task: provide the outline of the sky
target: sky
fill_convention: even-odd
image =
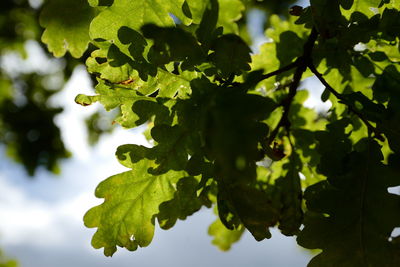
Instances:
[[[119,145],[131,143],[147,144],[142,134],[143,127],[133,130],[125,130],[118,128],[110,135],[104,135],[96,146],[90,147],[86,142],[87,136],[83,122],[98,106],[83,107],[74,103],[75,96],[80,93],[92,93],[91,85],[83,66],[76,69],[72,78],[64,89],[52,99],[52,105],[64,107],[64,112],[55,120],[61,129],[66,146],[72,152],[73,157],[61,163],[62,175],[55,176],[44,170],[40,170],[34,179],[30,179],[21,166],[13,162],[5,156],[4,147],[0,147],[0,246],[8,256],[17,258],[22,267],[44,267],[131,266],[151,267],[160,265],[177,267],[216,266],[271,266],[288,267],[305,266],[312,256],[309,252],[298,247],[294,239],[282,236],[278,231],[272,230],[273,238],[259,243],[248,233],[227,252],[221,252],[211,244],[211,237],[207,235],[207,228],[215,218],[210,209],[203,209],[186,220],[178,222],[171,230],[165,231],[157,228],[152,244],[135,252],[129,252],[121,249],[111,258],[104,257],[101,250],[94,250],[89,243],[95,230],[86,228],[83,224],[83,215],[90,208],[102,202],[94,197],[94,189],[100,181],[112,175],[127,170],[115,159],[114,152]],[[57,68],[57,61],[45,59],[41,54],[38,46],[28,42],[27,47],[31,55],[24,64],[28,70],[43,68],[50,70]],[[330,104],[322,104],[319,98],[323,88],[312,79],[308,79],[300,88],[314,88],[306,105],[321,110],[327,110]],[[18,66],[19,59],[11,56],[8,60]],[[261,33],[256,33],[255,39],[262,40]],[[258,17],[258,23],[262,23],[262,18]]]

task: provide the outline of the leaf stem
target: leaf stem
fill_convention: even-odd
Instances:
[[[384,141],[385,139],[376,127],[375,127],[365,118],[363,114],[356,110],[353,106],[349,104],[343,96],[343,95],[338,92],[324,79],[322,74],[318,72],[318,71],[312,62],[309,62],[308,67],[326,88],[330,92],[338,99],[343,103],[347,105],[348,109],[359,117],[371,132],[372,132],[376,135],[374,137],[381,141]]]

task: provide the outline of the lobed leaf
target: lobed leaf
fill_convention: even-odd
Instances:
[[[160,212],[159,208],[160,204],[173,199],[176,189],[176,185],[179,180],[187,176],[185,172],[179,172],[171,171],[156,176],[149,173],[147,170],[155,165],[150,160],[142,160],[137,163],[132,165],[132,170],[112,176],[100,183],[96,190],[96,197],[105,199],[101,205],[92,208],[85,214],[84,219],[85,225],[90,228],[96,227],[97,230],[92,239],[92,245],[96,248],[104,248],[104,254],[111,257],[117,249],[117,246],[124,247],[129,250],[135,250],[139,247],[144,247],[149,245],[154,235],[154,217]],[[120,153],[118,157],[123,157]]]
[[[89,6],[86,0],[68,1],[70,0],[49,0],[45,4],[40,16],[40,25],[45,28],[45,30],[42,36],[42,42],[48,45],[48,49],[57,57],[63,57],[68,50],[72,56],[77,58],[81,57],[86,50],[90,41],[89,34],[89,25],[97,12]]]

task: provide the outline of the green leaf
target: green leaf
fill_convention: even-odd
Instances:
[[[350,105],[354,107],[357,111],[362,112],[362,113],[366,118],[367,119],[374,122],[381,121],[386,112],[386,111],[385,107],[381,104],[377,104],[373,102],[365,96],[360,92],[357,92],[349,94],[344,94],[343,96],[348,105]]]
[[[318,166],[318,172],[323,174],[330,173],[336,174],[342,172],[342,165],[341,163],[346,154],[351,151],[351,142],[348,138],[348,134],[346,133],[346,129],[350,122],[348,119],[340,119],[342,120],[337,120],[327,125],[326,131],[319,131],[315,133],[318,143],[319,141],[318,151],[321,157],[320,162]]]
[[[375,51],[377,52],[372,52],[367,55],[374,61],[378,61],[379,62],[384,61],[388,59],[387,55],[384,52],[380,51]]]
[[[392,64],[383,70],[382,74],[377,77],[372,87],[373,91],[373,97],[381,103],[383,103],[389,100],[391,96],[396,99],[400,99],[400,94],[397,89],[400,85],[400,72]]]
[[[317,132],[303,129],[293,129],[292,133],[294,141],[294,145],[296,153],[300,156],[300,161],[302,164],[302,168],[300,172],[304,176],[301,182],[302,184],[302,188],[306,188],[308,186],[316,183],[326,178],[317,171],[317,166],[320,160],[320,155],[316,149],[316,145],[315,141]]]
[[[258,54],[252,55],[251,69],[256,70],[263,69],[264,73],[268,73],[274,71],[291,63],[293,60],[301,55],[303,50],[303,45],[309,33],[308,29],[294,23],[296,18],[292,17],[287,20],[282,19],[276,15],[272,15],[270,18],[271,27],[266,30],[265,33],[266,37],[272,39],[272,42],[267,42],[262,45]],[[293,71],[288,71],[286,76],[278,75],[262,81],[259,86],[265,87],[266,91],[270,92],[281,85],[286,84],[290,81]]]
[[[380,23],[380,28],[385,39],[392,41],[396,40],[397,39],[395,38],[400,36],[399,30],[400,32],[400,11],[397,9],[390,9],[388,8],[384,10]]]
[[[202,207],[202,203],[201,198],[197,196],[198,182],[195,178],[191,177],[186,177],[179,180],[176,187],[176,191],[173,199],[163,203],[159,207],[159,212],[157,215],[158,223],[162,229],[168,229],[174,226],[178,219],[185,220],[189,216],[198,211]]]
[[[95,15],[95,10],[89,6],[86,0],[68,1],[70,0],[48,0],[44,6],[40,16],[40,25],[45,28],[45,30],[42,36],[42,42],[48,45],[48,50],[53,53],[55,57],[63,57],[68,50],[72,56],[77,58],[81,57],[86,50],[90,41],[89,34],[89,25]]]
[[[400,112],[398,108],[400,98],[393,98],[389,101],[387,111],[384,118],[381,122],[377,124],[377,127],[382,130],[386,137],[387,137],[390,148],[395,152],[398,153],[400,152]]]
[[[355,12],[359,12],[364,14],[368,17],[375,15],[378,8],[381,2],[381,0],[354,0],[354,2],[351,8],[342,13],[343,15],[347,17],[351,15],[351,14]]]
[[[182,65],[182,69],[192,68],[197,65],[205,61],[206,57],[196,39],[190,33],[178,28],[171,27],[169,28],[162,28],[152,24],[148,24],[142,27],[142,31],[145,37],[154,40],[154,44],[149,53],[149,61],[158,66],[159,66],[176,61],[183,61]]]
[[[400,122],[400,112],[398,106],[400,102],[400,95],[398,89],[400,85],[400,72],[392,65],[390,65],[383,70],[382,74],[377,77],[372,87],[373,91],[374,98],[383,103],[387,103],[387,109],[385,114],[381,114],[382,120],[378,122],[377,126],[385,135],[388,139],[389,146],[393,151],[398,152],[400,151]]]
[[[325,88],[321,96],[321,100],[324,102],[325,102],[329,99],[330,93],[330,91],[326,89]]]
[[[218,219],[215,220],[210,226],[207,233],[213,237],[212,244],[216,245],[217,247],[223,251],[226,251],[230,249],[233,243],[239,241],[243,234],[245,229],[244,227],[240,227],[239,229],[235,230],[230,230],[226,228],[222,222]]]
[[[279,41],[276,46],[276,55],[280,62],[280,66],[285,66],[289,64],[300,55],[302,54],[304,42],[305,40],[301,39],[295,32],[291,31],[283,31],[279,36]]]
[[[80,94],[76,96],[75,101],[76,103],[81,105],[83,106],[87,106],[92,104],[98,101],[99,96],[91,96]]]
[[[268,73],[277,70],[280,66],[280,62],[276,55],[276,44],[272,43],[266,43],[261,46],[258,54],[252,55],[252,59],[251,68],[252,70],[256,70],[263,69],[264,73]],[[275,85],[277,78],[272,76],[270,79],[264,80],[260,84],[266,88],[266,91],[272,91]]]
[[[293,102],[291,109],[289,113],[289,118],[291,125],[291,129],[307,129],[312,131],[324,129],[323,128],[325,125],[325,121],[321,118],[317,114],[316,110],[308,108],[304,106],[304,102],[308,99],[309,95],[308,91],[304,90],[300,90],[296,95]]]
[[[148,169],[154,166],[152,162],[147,160],[143,160],[136,163],[129,164],[132,170],[112,176],[100,183],[96,190],[96,197],[105,199],[101,205],[92,208],[85,214],[84,219],[85,225],[90,228],[96,227],[97,230],[92,239],[92,245],[96,248],[104,248],[104,254],[111,257],[117,249],[117,246],[124,247],[129,250],[136,250],[138,246],[143,247],[148,246],[152,240],[154,233],[154,218],[159,212],[159,205],[174,198],[177,182],[182,178],[186,176],[186,172],[178,172],[172,171],[156,176],[149,173]],[[126,153],[124,157],[130,157]],[[118,156],[123,157],[120,153]]]
[[[242,1],[238,0],[218,0],[220,1],[212,0],[185,0],[188,5],[193,23],[201,25],[203,23],[209,26],[204,28],[203,34],[209,34],[216,28],[220,26],[224,27],[224,33],[238,33],[238,26],[236,22],[241,18],[244,11],[245,7]],[[210,31],[205,30],[209,29]]]
[[[178,74],[170,72],[171,64],[167,65],[167,71],[165,68],[157,70],[156,66],[152,65],[144,59],[142,53],[134,54],[135,60],[120,51],[118,47],[114,45],[109,46],[103,43],[100,43],[101,48],[92,52],[86,63],[90,72],[97,75],[101,79],[103,84],[106,84],[111,87],[129,88],[133,89],[143,95],[150,95],[158,90],[158,96],[165,97],[175,97],[177,93],[182,98],[186,97],[190,92],[190,80],[196,78],[198,74],[191,71],[182,71]],[[143,38],[138,36],[139,34],[126,28],[119,32],[130,32],[131,39],[127,42],[134,42],[132,35],[138,37],[135,47],[128,48],[137,52],[137,48],[145,46],[145,43],[139,44],[139,42],[146,42]]]
[[[375,142],[368,139],[364,139],[356,145],[356,151],[347,152],[338,162],[325,162],[329,158],[322,153],[321,163],[328,164],[333,167],[323,172],[328,176],[328,180],[320,182],[308,188],[305,193],[305,197],[308,210],[305,221],[305,227],[298,237],[298,243],[307,248],[314,249],[318,248],[323,249],[322,253],[313,258],[308,266],[377,266],[383,264],[383,266],[395,266],[399,259],[398,254],[399,246],[390,240],[392,230],[400,225],[400,216],[392,213],[392,209],[400,204],[400,197],[387,192],[388,187],[398,185],[397,174],[387,166],[381,163],[382,157],[379,145]],[[322,142],[319,147],[326,146]],[[332,168],[336,168],[334,172]]]
[[[257,241],[260,241],[266,238],[271,238],[271,234],[268,228],[275,226],[279,219],[279,210],[271,201],[267,193],[263,190],[257,188],[253,185],[249,184],[238,184],[240,183],[232,185],[219,185],[219,194],[227,203],[228,208],[233,215],[237,217],[242,224],[246,227]],[[218,202],[219,213],[222,223],[224,218],[220,208],[220,202]],[[234,223],[235,229],[238,227],[237,222]],[[224,226],[228,226],[225,222]]]
[[[209,56],[210,60],[214,63],[218,71],[223,78],[228,78],[232,75],[240,75],[243,71],[250,70],[249,64],[251,61],[250,53],[251,51],[247,45],[241,38],[236,35],[228,34],[229,35],[224,35],[215,40],[211,49],[215,51]]]
[[[155,104],[156,100],[151,97],[143,96],[144,92],[148,94],[158,90],[158,95],[162,97],[172,97],[177,94],[182,97],[186,97],[187,93],[190,89],[189,78],[193,74],[189,72],[185,72],[180,75],[176,75],[165,71],[160,71],[158,75],[154,78],[145,83],[137,77],[135,79],[129,78],[127,85],[122,82],[118,83],[112,83],[105,80],[98,79],[98,84],[96,90],[97,95],[93,96],[78,95],[75,100],[79,104],[84,105],[89,105],[95,102],[100,101],[107,111],[120,107],[120,114],[114,121],[127,128],[132,128],[142,124],[152,117],[147,114],[158,114],[161,106],[169,101],[174,104],[175,100],[164,100],[163,104]],[[167,111],[160,111],[164,113],[170,113],[166,107]],[[145,103],[149,103],[147,107],[142,106]],[[165,119],[164,115],[160,118]],[[154,109],[159,110],[154,112]]]
[[[337,35],[339,26],[342,23],[340,7],[338,1],[322,0],[310,0],[310,4],[313,12],[312,13],[313,17],[314,25],[322,37],[326,39],[329,39]]]
[[[135,102],[141,100],[148,100],[149,98],[138,94],[135,90],[126,87],[122,85],[115,85],[107,83],[101,79],[96,87],[96,93],[99,94],[94,96],[78,95],[75,100],[79,104],[86,106],[98,101],[102,103],[106,110],[111,110],[115,108],[120,107],[121,112],[119,116],[114,121],[118,123],[127,128],[138,126],[137,122],[139,121],[138,115],[133,111],[132,107]]]
[[[171,126],[164,124],[158,124],[151,129],[151,136],[157,143],[154,147],[150,148],[134,145],[129,145],[119,146],[117,154],[122,155],[129,154],[131,159],[136,162],[144,158],[154,160],[157,166],[149,169],[149,172],[155,175],[164,173],[170,170],[185,170],[188,160],[189,149],[191,145],[191,139],[189,133],[177,125]]]
[[[114,0],[88,0],[88,1],[90,5],[90,6],[94,7],[101,6],[109,6],[113,4]]]
[[[284,235],[291,236],[297,234],[299,230],[302,223],[303,218],[302,203],[302,190],[301,186],[299,173],[302,167],[299,157],[293,153],[288,160],[289,162],[281,167],[288,170],[285,176],[278,179],[275,183],[275,190],[277,190],[280,197],[280,207],[281,209],[279,221],[279,228]]]
[[[147,42],[140,33],[142,26],[146,24],[153,24],[166,27],[171,26],[175,24],[170,14],[172,13],[185,23],[190,23],[190,19],[185,16],[181,8],[185,0],[174,1],[144,0],[139,1],[119,0],[115,0],[111,6],[104,8],[92,22],[90,28],[90,35],[92,39],[96,41],[96,45],[103,50],[102,55],[107,55],[107,63],[113,67],[121,67],[122,74],[115,70],[110,74],[99,72],[106,77],[112,77],[125,76],[121,81],[125,81],[131,77],[125,77],[132,76],[132,69],[136,70],[143,81],[147,81],[151,77],[155,77],[158,72],[155,66],[149,63],[147,59],[147,54],[150,47]],[[89,65],[96,67],[96,63],[92,60]],[[148,14],[144,16],[136,16],[131,14]],[[155,80],[159,80],[162,77],[159,77]],[[165,73],[161,76],[166,77]],[[107,65],[102,66],[107,68]],[[113,23],[108,22],[113,21]]]
[[[115,55],[117,54],[108,53],[108,46],[93,51],[86,61],[86,65],[89,72],[95,74],[101,79],[115,84],[119,84],[127,81],[135,79],[133,83],[129,84],[136,87],[137,82],[139,79],[139,75],[133,68],[130,63],[130,61],[127,57],[122,54]]]
[[[260,121],[266,118],[276,107],[275,102],[270,99],[256,95],[244,93],[248,88],[236,87],[229,88],[219,87],[217,93],[212,101],[213,105],[208,113],[206,124],[205,147],[208,157],[214,162],[215,176],[218,182],[218,206],[220,219],[225,226],[231,229],[237,227],[242,223],[253,235],[258,241],[271,236],[268,227],[275,225],[278,219],[278,214],[274,206],[272,206],[267,196],[266,192],[254,186],[257,177],[255,161],[260,159],[260,153],[259,149],[260,143],[264,141],[268,133],[268,126]]]
[[[109,7],[103,10],[92,22],[90,28],[91,39],[114,40],[118,47],[122,44],[118,42],[117,35],[120,28],[127,27],[137,31],[139,31],[144,24],[154,24],[160,26],[173,26],[174,22],[169,13],[172,13],[180,19],[186,22],[190,21],[183,13],[181,8],[185,0],[168,0],[164,1],[158,0],[141,0],[137,1],[123,0],[114,0],[113,4]],[[136,14],[143,14],[141,15],[134,15]]]
[[[196,12],[199,19],[201,13],[201,21],[199,21],[199,26],[196,31],[197,38],[202,45],[204,47],[208,50],[212,40],[214,40],[217,35],[222,33],[216,30],[218,18],[219,10],[219,2],[216,0],[211,0],[207,1],[197,1],[197,4],[202,2],[201,7],[197,5],[193,10],[197,10]],[[189,5],[193,5],[194,0],[189,0]]]
[[[239,32],[239,28],[237,23],[236,22],[240,20],[245,11],[245,7],[243,3],[243,1],[237,0],[219,0],[219,7],[220,5],[219,11],[218,22],[217,26],[222,26],[224,30],[224,33],[234,33],[238,34]]]
[[[354,64],[357,69],[364,77],[368,77],[372,74],[374,74],[375,68],[375,67],[371,61],[366,58],[368,57],[358,57],[354,59]]]
[[[339,2],[342,8],[347,9],[347,10],[350,9],[354,2],[354,0],[340,0]]]
[[[162,173],[170,169],[175,170],[184,170],[188,161],[188,146],[190,142],[190,138],[189,134],[184,128],[177,125],[173,126],[172,127],[164,124],[156,126],[152,128],[151,133],[152,138],[159,144],[151,149],[156,159],[156,162],[160,165],[153,171],[156,173]]]

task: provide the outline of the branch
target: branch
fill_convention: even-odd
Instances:
[[[284,72],[288,71],[298,66],[299,65],[299,61],[297,59],[296,61],[275,71],[265,74],[261,76],[259,81],[261,81],[280,74]]]
[[[376,138],[381,141],[384,141],[385,139],[376,127],[375,127],[364,117],[365,116],[353,107],[353,106],[349,105],[343,95],[338,92],[332,87],[328,84],[328,82],[324,79],[322,74],[318,72],[318,71],[311,61],[308,66],[309,68],[316,76],[325,87],[330,92],[338,99],[341,100],[342,103],[346,104],[350,111],[357,115],[360,118],[370,131],[374,133]]]
[[[309,37],[303,48],[303,55],[298,58],[293,64],[297,67],[294,76],[293,81],[289,88],[289,93],[286,98],[282,101],[281,106],[283,106],[284,110],[283,114],[278,124],[269,136],[267,144],[270,145],[276,137],[281,127],[285,127],[288,131],[290,127],[290,123],[288,118],[289,114],[290,107],[296,94],[299,85],[303,74],[306,70],[310,62],[312,62],[311,57],[312,50],[317,39],[318,35],[317,29],[313,28]],[[286,68],[290,66],[289,64]]]

